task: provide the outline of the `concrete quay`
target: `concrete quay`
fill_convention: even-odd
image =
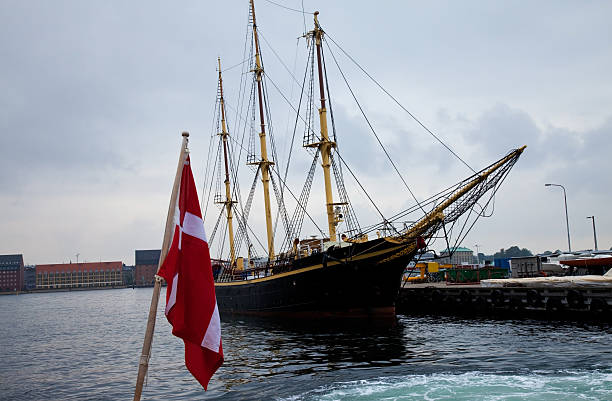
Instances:
[[[537,287],[521,287],[517,286],[491,287],[478,284],[450,284],[444,283],[432,283],[406,284],[400,289],[395,311],[400,314],[430,314],[472,316],[483,316],[517,318],[524,317],[550,319],[612,321],[612,286],[578,286],[556,287],[545,286]]]

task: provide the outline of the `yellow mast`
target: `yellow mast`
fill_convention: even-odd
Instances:
[[[252,164],[259,164],[262,174],[265,212],[268,243],[268,252],[270,261],[274,258],[274,252],[273,233],[271,209],[269,190],[269,184],[270,178],[269,173],[270,165],[275,164],[267,159],[267,152],[265,126],[262,89],[262,81],[263,69],[261,63],[259,49],[259,44],[254,6],[254,1],[250,0],[253,23],[253,31],[255,46],[255,61],[256,65],[254,71],[258,88],[258,97],[260,121],[261,130],[259,135],[260,139],[261,161]]]
[[[220,107],[221,113],[221,118],[222,132],[218,135],[221,135],[223,142],[223,147],[225,170],[225,184],[226,198],[224,202],[222,202],[225,206],[227,210],[227,216],[231,261],[231,265],[233,266],[235,262],[235,257],[234,238],[232,218],[233,218],[232,207],[235,202],[232,202],[230,186],[230,178],[228,164],[228,152],[227,148],[228,134],[226,126],[225,113],[224,99],[223,95],[222,76],[220,58],[218,58],[219,72]]]
[[[321,135],[321,141],[315,144],[320,150],[322,157],[322,164],[324,175],[325,190],[329,235],[330,241],[336,241],[336,226],[341,220],[335,215],[330,170],[330,161],[331,149],[336,146],[336,142],[330,141],[327,128],[327,124],[324,85],[323,78],[321,54],[321,44],[323,33],[318,21],[318,16],[319,12],[314,12],[314,22],[315,26],[313,31],[317,53],[317,61],[321,107],[319,110]]]

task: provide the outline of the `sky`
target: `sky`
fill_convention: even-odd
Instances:
[[[189,131],[191,157],[198,188],[202,187],[210,139],[215,140],[213,125],[217,82],[217,56],[222,58],[228,106],[237,98],[241,68],[228,68],[242,63],[249,2],[157,1],[0,1],[0,254],[23,253],[26,264],[119,260],[133,265],[135,249],[160,249],[182,131]],[[388,1],[375,5],[367,1],[276,0],[282,7],[267,0],[257,0],[256,9],[267,75],[294,101],[299,92],[275,54],[299,77],[304,72],[297,55],[305,53],[304,31],[312,28],[312,16],[294,10],[320,11],[319,19],[326,33],[413,114],[477,171],[516,147],[528,147],[497,194],[493,216],[480,220],[461,245],[489,254],[514,245],[537,252],[568,248],[562,189],[543,185],[551,182],[565,186],[572,250],[593,249],[593,226],[587,216],[595,216],[599,249],[612,248],[610,201],[612,193],[612,23],[612,3],[605,1],[497,1]],[[468,176],[472,173],[377,88],[349,59],[332,46],[351,86],[398,168],[420,200]],[[340,149],[385,215],[413,204],[370,132],[345,85],[328,56],[327,60]],[[271,96],[271,110],[279,149],[286,149],[295,116],[279,95]],[[359,218],[372,224],[377,217],[361,194],[352,191]],[[294,178],[305,177],[304,162],[296,161]],[[320,179],[314,183],[313,196],[322,196]],[[262,213],[254,213],[253,225],[260,225]],[[205,220],[208,233],[212,230],[213,218]]]

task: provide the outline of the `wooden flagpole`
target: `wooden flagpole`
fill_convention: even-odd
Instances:
[[[134,401],[139,401],[141,397],[145,377],[147,372],[155,324],[162,279],[156,275],[151,303],[148,317],[147,326],[140,358],[139,367],[134,397]],[[174,184],[171,195],[167,218],[158,267],[158,272],[168,252],[172,239],[174,231],[174,217],[183,168],[188,152],[187,148],[189,133],[184,131],[182,134],[183,139]]]

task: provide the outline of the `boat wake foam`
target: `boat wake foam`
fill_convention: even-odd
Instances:
[[[566,401],[573,400],[612,400],[612,368],[605,370],[581,371],[531,371],[524,374],[492,374],[475,371],[458,374],[442,373],[427,375],[414,375],[379,378],[346,382],[339,382],[301,394],[281,399],[286,401],[333,400],[465,400],[545,400]]]

